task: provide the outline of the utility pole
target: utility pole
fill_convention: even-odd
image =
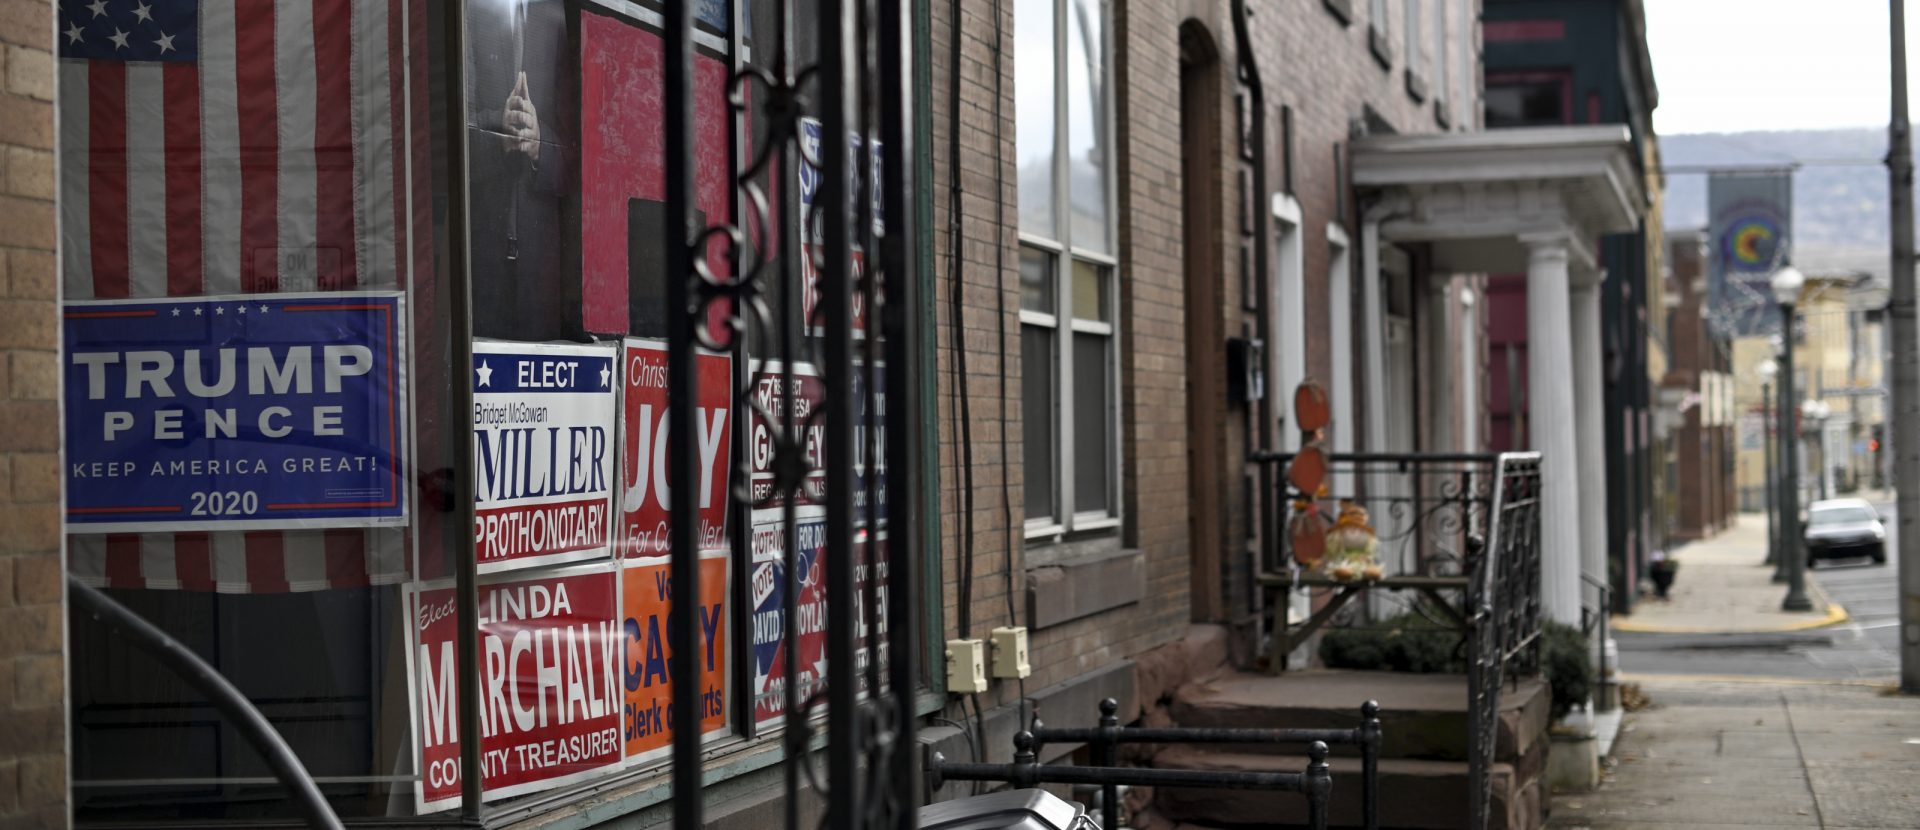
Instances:
[[[1891,397],[1895,415],[1891,420],[1895,471],[1901,637],[1901,688],[1908,694],[1920,693],[1920,331],[1916,331],[1915,245],[1912,147],[1910,131],[1903,0],[1890,0],[1892,110],[1887,161],[1889,173],[1892,255],[1890,304],[1892,353]]]

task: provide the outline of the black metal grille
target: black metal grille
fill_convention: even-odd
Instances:
[[[1469,704],[1470,814],[1474,829],[1488,826],[1492,801],[1492,770],[1496,757],[1501,693],[1506,682],[1538,674],[1541,638],[1540,603],[1540,457],[1538,453],[1502,453],[1496,468],[1490,527],[1484,543],[1476,539],[1467,597],[1474,622],[1470,629],[1468,663]]]
[[[799,688],[797,613],[783,613],[786,825],[802,827],[800,791],[811,788],[828,807],[823,821],[834,828],[911,826],[915,799],[912,704],[917,677],[912,592],[917,548],[911,532],[886,536],[886,527],[914,528],[912,488],[917,472],[910,442],[883,439],[910,434],[912,406],[885,406],[885,391],[911,389],[913,281],[909,6],[900,2],[817,0],[817,63],[800,67],[794,42],[795,0],[775,0],[775,53],[765,68],[748,68],[736,54],[729,96],[736,138],[735,205],[731,221],[699,228],[693,202],[693,3],[666,6],[667,238],[685,241],[668,249],[670,424],[677,435],[695,434],[697,349],[744,351],[749,331],[759,333],[758,354],[789,368],[804,360],[818,367],[825,403],[813,412],[796,411],[794,394],[783,394],[773,413],[757,403],[749,373],[740,373],[733,397],[769,425],[774,485],[758,502],[784,504],[783,608],[796,608],[799,545],[796,497],[812,477],[824,482],[827,664],[823,690]],[[693,613],[698,589],[696,500],[676,499],[672,506],[673,677],[696,678]],[[822,173],[819,192],[799,224],[801,234],[817,230],[820,246],[803,254],[791,231],[779,232],[775,251],[752,243],[777,228],[779,215],[762,182],[770,171],[791,171],[803,163]],[[681,829],[702,826],[701,739],[697,729],[675,731],[673,753],[674,822]],[[694,493],[698,474],[693,449],[676,441],[668,454],[671,487]],[[756,506],[745,452],[737,454],[730,496],[742,512]],[[803,320],[794,271],[804,254],[820,298],[812,318]],[[716,276],[696,253],[717,238],[734,256],[734,277]],[[824,779],[809,754],[823,702],[827,747]],[[674,684],[676,709],[696,712],[699,682]],[[822,139],[816,154],[803,139],[804,118],[818,117]],[[765,143],[753,148],[743,138],[748,120],[764,126]],[[825,455],[809,460],[806,434],[822,430]],[[856,338],[856,297],[875,326]],[[855,630],[876,632],[863,645]],[[707,325],[724,317],[718,337]]]

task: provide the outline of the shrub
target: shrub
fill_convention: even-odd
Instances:
[[[1362,628],[1330,628],[1322,637],[1318,651],[1321,661],[1330,668],[1395,671],[1418,673],[1462,672],[1466,669],[1460,631],[1442,627],[1418,613],[1407,612]]]
[[[1336,628],[1324,632],[1317,651],[1323,664],[1330,668],[1397,671],[1411,673],[1465,673],[1465,650],[1459,630],[1440,626],[1419,613],[1408,612],[1362,628]],[[1590,646],[1586,637],[1575,627],[1552,621],[1544,621],[1541,637],[1541,670],[1550,688],[1552,720],[1558,722],[1576,705],[1587,701],[1592,691],[1593,679]]]
[[[1541,658],[1542,670],[1550,687],[1552,719],[1557,722],[1566,716],[1576,704],[1586,703],[1592,692],[1593,672],[1589,641],[1576,627],[1553,621],[1543,622]]]

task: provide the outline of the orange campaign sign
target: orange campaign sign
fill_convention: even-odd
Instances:
[[[671,569],[669,556],[627,558],[622,576],[622,601],[624,648],[619,658],[623,667],[624,699],[621,725],[627,764],[644,763],[667,754],[676,720],[672,705],[669,627],[671,604]],[[726,550],[703,552],[700,564],[700,604],[695,615],[701,688],[699,717],[703,736],[726,730],[729,685],[726,623],[729,568]]]

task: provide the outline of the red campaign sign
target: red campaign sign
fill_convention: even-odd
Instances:
[[[547,789],[619,768],[622,760],[621,620],[615,569],[610,563],[569,567],[542,577],[489,580],[480,586],[481,676],[483,784],[485,802]],[[410,604],[415,645],[416,735],[423,778],[417,801],[421,812],[430,812],[458,805],[461,794],[458,694],[457,621],[453,586],[415,589]]]
[[[625,341],[624,358],[625,398],[623,403],[620,538],[627,556],[658,556],[670,554],[669,529],[668,417],[667,346],[664,342],[629,338]],[[700,550],[727,550],[726,517],[730,497],[728,486],[731,457],[731,359],[729,355],[701,353],[696,356],[698,387],[697,439],[692,445],[700,458],[701,484],[697,537]]]
[[[774,460],[787,398],[792,397],[794,425],[804,436],[802,446],[810,471],[803,481],[794,503],[799,506],[823,503],[825,497],[824,456],[824,422],[809,417],[821,407],[824,397],[824,386],[816,370],[809,364],[796,364],[792,372],[784,372],[779,362],[770,361],[756,365],[753,371],[753,399],[759,409],[751,414],[751,500],[756,508],[783,507],[787,502],[786,494],[779,491],[774,470]]]
[[[676,721],[672,706],[671,645],[667,642],[671,599],[671,564],[668,556],[626,560],[621,580],[625,639],[622,661],[624,688],[623,730],[628,765],[644,763],[667,754]],[[703,552],[700,562],[700,601],[695,616],[701,650],[697,658],[701,674],[700,719],[703,736],[723,732],[727,723],[728,684],[728,550]]]
[[[634,245],[647,241],[628,239],[635,201],[658,204],[665,202],[666,162],[662,82],[664,62],[663,39],[656,32],[596,13],[579,14],[581,82],[581,271],[584,326],[590,332],[629,332],[631,307],[629,295]],[[710,222],[727,215],[732,163],[728,156],[728,129],[732,111],[727,100],[729,69],[724,61],[703,52],[694,59],[694,205]],[[723,240],[717,234],[706,243],[707,266],[718,277],[729,276],[731,265]],[[710,305],[710,323],[718,334],[726,311],[724,302]],[[664,273],[649,276],[664,285]],[[655,265],[642,262],[642,272]]]

